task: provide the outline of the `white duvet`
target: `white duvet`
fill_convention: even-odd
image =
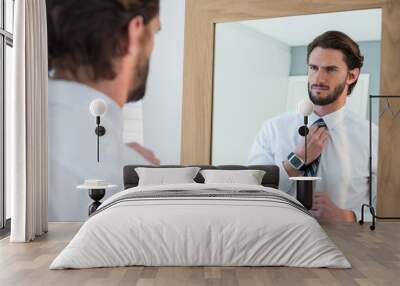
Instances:
[[[258,199],[206,198],[164,199],[166,198],[121,202],[110,207],[89,218],[69,244],[51,264],[49,269],[105,267],[136,265],[155,266],[279,266],[351,268],[350,264],[341,252],[330,239],[315,219],[292,206]],[[114,195],[104,202],[101,207],[120,197],[133,192],[172,190],[200,190],[206,187],[228,190],[263,190],[283,195],[295,201],[293,198],[278,190],[260,186],[221,184],[182,184],[132,188]]]

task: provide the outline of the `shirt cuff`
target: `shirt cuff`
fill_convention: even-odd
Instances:
[[[283,161],[278,164],[280,171],[279,189],[293,196],[295,195],[295,182],[291,180],[289,180],[289,177],[283,165]]]

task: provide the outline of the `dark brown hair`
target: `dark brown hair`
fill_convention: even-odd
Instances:
[[[361,69],[363,65],[364,57],[361,55],[359,47],[357,43],[353,41],[350,37],[343,33],[338,31],[329,31],[322,34],[316,38],[308,45],[307,54],[307,62],[309,61],[309,57],[314,48],[318,47],[326,49],[331,49],[340,50],[343,54],[344,58],[343,58],[349,70],[357,68]],[[348,96],[352,91],[357,82],[358,78],[355,82],[349,85]]]
[[[53,69],[70,72],[77,78],[78,68],[83,68],[89,72],[88,76],[93,80],[104,79],[112,79],[116,76],[113,67],[113,59],[120,57],[126,53],[127,30],[130,20],[137,16],[142,16],[145,25],[159,14],[159,0],[46,0],[47,10],[48,42],[48,54],[49,70]]]

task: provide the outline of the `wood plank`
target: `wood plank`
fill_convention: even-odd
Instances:
[[[400,178],[399,174],[400,166],[400,154],[398,147],[400,144],[400,120],[398,116],[396,119],[389,113],[387,113],[380,118],[379,125],[378,182],[377,211],[378,216],[400,217]],[[399,74],[400,61],[400,1],[391,1],[383,7],[382,16],[382,30],[381,53],[381,78],[380,83],[382,95],[400,95],[400,72]],[[391,101],[393,106],[400,107],[400,99]],[[381,111],[383,106],[381,104]]]
[[[0,285],[109,285],[164,286],[196,285],[200,286],[219,285],[259,286],[272,285],[383,285],[387,286],[398,285],[398,275],[400,268],[400,222],[379,222],[375,232],[370,231],[367,225],[361,226],[354,224],[331,224],[323,225],[324,229],[352,264],[353,269],[317,269],[282,267],[145,267],[141,266],[74,270],[48,270],[49,265],[52,261],[67,244],[80,227],[79,223],[49,224],[49,233],[33,243],[25,244],[10,244],[7,239],[0,241]]]

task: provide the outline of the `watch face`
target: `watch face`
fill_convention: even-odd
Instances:
[[[302,164],[302,162],[295,156],[293,156],[290,161],[293,165],[294,167],[299,168]]]

